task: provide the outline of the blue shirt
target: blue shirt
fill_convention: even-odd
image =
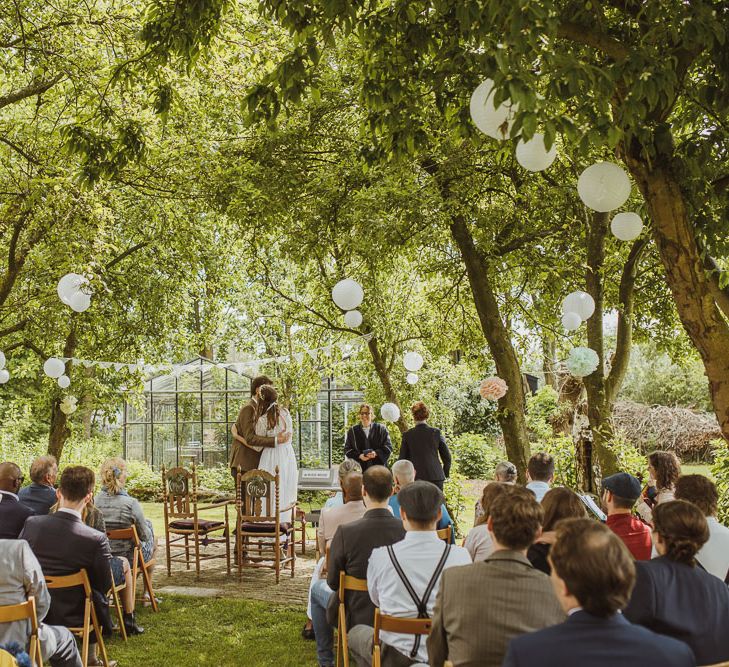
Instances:
[[[440,520],[437,525],[436,529],[440,530],[451,526],[451,543],[455,545],[455,529],[453,526],[453,522],[449,514],[445,504],[441,504],[441,509],[442,515]],[[389,500],[389,505],[392,510],[393,514],[396,518],[400,518],[400,505],[396,495],[392,495]]]
[[[546,482],[542,481],[531,481],[525,487],[535,494],[537,501],[541,503],[543,498],[550,489],[550,485]]]

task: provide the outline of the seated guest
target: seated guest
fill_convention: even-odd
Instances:
[[[99,620],[105,627],[110,628],[111,623],[106,602],[106,594],[112,586],[111,563],[111,554],[108,540],[105,535],[85,525],[81,519],[83,508],[93,496],[95,480],[93,471],[83,466],[73,466],[65,469],[61,476],[58,492],[59,507],[57,512],[44,516],[29,517],[20,536],[28,542],[40,564],[45,576],[61,576],[73,574],[85,568],[94,594],[94,602]],[[67,589],[51,590],[51,605],[47,619],[54,624],[70,627],[83,626],[85,595],[81,586]],[[98,658],[89,664],[101,664]]]
[[[58,470],[57,459],[51,455],[46,455],[38,458],[31,464],[30,471],[31,484],[21,489],[18,494],[19,500],[38,515],[46,515],[57,500],[55,486]]]
[[[527,549],[540,534],[544,511],[531,492],[521,487],[511,487],[492,502],[487,524],[494,544],[494,552],[483,562],[477,562],[467,567],[455,568],[444,573],[435,609],[432,630],[428,640],[428,651],[431,665],[440,667],[447,658],[456,665],[477,665],[485,667],[498,667],[502,662],[509,640],[515,636],[559,623],[564,619],[564,614],[555,597],[548,577],[533,568],[526,556]]]
[[[729,584],[729,529],[718,522],[717,518],[719,495],[715,484],[709,479],[702,475],[693,474],[682,476],[677,480],[675,491],[675,498],[694,503],[705,515],[709,530],[709,540],[701,547],[695,560],[706,570]]]
[[[83,667],[73,634],[65,627],[44,623],[50,604],[50,598],[41,567],[28,544],[23,540],[12,540],[0,539],[0,606],[8,606],[23,603],[31,596],[35,598],[37,620],[40,624],[38,633],[44,664],[48,663],[53,667]],[[0,624],[0,646],[16,642],[27,650],[29,642],[30,626],[26,620]]]
[[[400,516],[400,503],[398,497],[399,491],[415,481],[415,469],[411,461],[405,460],[400,460],[393,464],[392,469],[395,485],[394,493],[389,500],[389,505],[393,513],[396,518]],[[451,526],[451,543],[455,543],[455,527],[444,502],[441,507],[441,515],[437,525],[437,531]]]
[[[721,580],[696,565],[696,554],[709,539],[709,530],[703,512],[693,504],[682,500],[674,500],[656,505],[653,510],[653,542],[660,557],[651,560],[636,562],[637,575],[635,587],[624,615],[629,621],[683,641],[691,647],[699,665],[707,665],[729,660],[729,588]]]
[[[632,514],[632,509],[641,494],[641,485],[637,478],[627,473],[617,473],[602,480],[602,503],[607,515],[607,526],[624,542],[631,553],[636,560],[647,560],[651,559],[652,543],[650,526]]]
[[[340,490],[335,493],[336,494],[326,500],[322,509],[327,509],[340,506],[344,504],[343,493],[341,489],[342,481],[348,473],[353,472],[362,473],[362,469],[360,465],[356,460],[345,458],[338,468],[338,475],[340,486]]]
[[[648,462],[649,480],[637,508],[638,513],[645,522],[652,524],[652,510],[657,505],[674,499],[675,486],[681,473],[680,461],[675,453],[666,451],[655,451],[648,455]]]
[[[437,536],[436,529],[443,502],[442,492],[433,483],[417,481],[408,485],[399,492],[401,517],[406,531],[405,539],[391,546],[374,549],[370,557],[366,577],[370,598],[383,614],[406,618],[426,618],[432,616],[441,575],[448,568],[472,563],[470,557],[464,548],[443,543]],[[381,654],[383,667],[396,667],[428,662],[428,653],[424,636],[381,632]],[[373,628],[366,624],[357,624],[348,633],[350,648],[359,665],[372,665]]]
[[[564,623],[517,637],[511,641],[503,663],[503,667],[563,667],[567,665],[582,665],[586,667],[643,667],[650,665],[665,667],[693,667],[696,663],[689,647],[683,643],[630,624],[619,612],[627,604],[635,578],[635,565],[624,543],[604,525],[591,519],[574,519],[562,522],[557,528],[556,542],[550,553],[552,585],[561,606],[568,617]]]
[[[463,545],[469,553],[473,562],[477,562],[485,560],[493,551],[494,547],[487,523],[490,513],[491,506],[496,499],[510,490],[510,485],[499,482],[493,482],[484,487],[484,488],[479,504],[483,512],[476,521],[474,526],[466,537]]]
[[[554,478],[555,465],[553,457],[549,454],[544,452],[539,452],[530,458],[527,465],[527,483],[526,488],[533,492],[540,503],[549,490]]]
[[[332,623],[336,614],[340,572],[359,578],[366,578],[368,561],[373,548],[384,546],[400,541],[406,534],[401,520],[393,517],[387,502],[393,490],[393,479],[389,470],[383,466],[372,466],[366,470],[363,476],[363,499],[367,509],[362,518],[352,522],[340,525],[331,542],[329,558],[329,568],[325,579],[317,579],[312,588],[311,601],[317,647],[317,655],[319,667],[329,667],[335,664],[333,652]],[[352,591],[346,594],[347,628],[359,623],[372,624],[374,615],[374,606],[365,592]]]
[[[548,557],[557,523],[563,519],[574,518],[588,518],[584,503],[576,493],[566,488],[553,488],[546,493],[541,503],[544,513],[542,528],[543,535],[527,550],[527,557],[535,568],[547,574],[551,574],[551,568],[548,561]]]
[[[516,483],[517,477],[517,471],[516,466],[512,463],[507,461],[505,462],[501,462],[496,465],[494,473],[494,481],[512,485]],[[480,498],[476,503],[475,508],[474,525],[484,514]]]
[[[403,434],[399,460],[408,460],[413,463],[416,473],[416,478],[421,481],[429,481],[442,490],[445,479],[449,477],[451,465],[451,455],[447,444],[441,431],[428,425],[426,421],[430,414],[426,404],[419,400],[410,408],[416,425]]]
[[[341,506],[322,511],[317,530],[317,537],[320,554],[324,557],[326,550],[326,545],[330,543],[340,525],[359,519],[364,515],[366,508],[362,499],[362,483],[363,477],[361,473],[352,472],[346,475],[342,481],[342,490],[345,503]]]
[[[31,509],[19,501],[18,493],[21,487],[24,478],[21,470],[16,464],[9,462],[0,463],[0,539],[17,539],[27,518],[35,513]]]

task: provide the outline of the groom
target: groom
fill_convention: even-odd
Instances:
[[[258,468],[261,456],[261,452],[252,447],[274,447],[278,444],[283,444],[289,441],[293,435],[289,432],[284,432],[274,437],[256,435],[255,430],[256,423],[257,391],[262,385],[273,385],[272,380],[266,376],[258,376],[251,381],[251,400],[241,408],[235,425],[234,438],[230,461],[231,473],[235,480],[239,465],[243,473]]]

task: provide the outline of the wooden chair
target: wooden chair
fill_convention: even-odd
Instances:
[[[439,538],[448,544],[452,543],[451,542],[452,532],[452,526],[448,525],[446,528],[440,529],[436,531]]]
[[[141,543],[135,526],[133,525],[128,528],[111,530],[107,531],[107,537],[111,540],[124,540],[131,541],[133,545],[133,556],[131,561],[133,589],[134,587],[133,597],[136,601],[137,583],[137,577],[141,573],[143,580],[144,587],[150,598],[151,605],[154,612],[158,612],[159,608],[154,593],[151,577],[150,569],[156,562],[156,557],[145,562],[141,547]]]
[[[181,467],[172,468],[168,471],[162,466],[162,480],[168,577],[171,576],[172,560],[184,560],[188,571],[190,568],[190,538],[193,538],[196,576],[200,578],[200,561],[225,558],[229,576],[231,571],[228,500],[198,507],[196,466],[193,459],[191,470]],[[225,507],[225,521],[201,519],[198,513]],[[201,542],[204,547],[213,544],[225,544],[225,553],[216,553],[200,554]],[[222,536],[211,536],[222,530]]]
[[[347,575],[343,572],[340,572],[340,579],[338,593],[339,602],[338,613],[337,654],[337,667],[340,665],[340,654],[342,657],[344,667],[349,667],[349,652],[348,647],[345,603],[346,591],[359,591],[366,592],[368,591],[366,579],[361,579]]]
[[[112,573],[112,585],[107,593],[106,597],[110,600],[116,611],[118,619],[120,632],[125,642],[128,640],[124,619],[123,610],[119,595],[119,592],[126,588],[126,581],[118,585],[115,584],[113,578],[113,571]]]
[[[30,621],[31,629],[28,651],[31,660],[31,664],[35,667],[43,667],[43,661],[41,651],[41,646],[39,636],[39,626],[37,618],[36,605],[34,596],[30,596],[25,602],[13,605],[0,606],[0,623],[7,623],[26,620]]]
[[[277,466],[274,476],[263,470],[256,469],[243,473],[239,466],[236,487],[236,548],[239,581],[242,578],[242,567],[270,568],[275,570],[277,583],[279,583],[281,568],[289,564],[292,578],[295,570],[295,534],[296,502],[281,508],[279,498],[279,471]],[[290,513],[290,521],[282,522],[281,515]]]
[[[381,631],[409,634],[429,635],[432,627],[432,619],[404,618],[397,617],[381,614],[379,608],[376,608],[374,622],[373,651],[373,656],[372,667],[381,667],[381,655],[379,635]]]
[[[306,532],[307,526],[306,513],[302,508],[297,508],[296,514],[299,524],[299,528],[301,532],[301,554],[304,555],[306,554],[306,540],[307,536]]]
[[[83,587],[85,599],[84,606],[83,625],[79,627],[68,627],[71,632],[82,639],[82,664],[87,666],[88,660],[91,628],[94,630],[101,659],[104,665],[108,667],[109,662],[101,629],[93,602],[92,591],[86,570],[82,568],[78,573],[62,576],[46,576],[46,584],[49,590],[78,587]]]

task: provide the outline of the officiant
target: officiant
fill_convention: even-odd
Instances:
[[[360,422],[348,430],[345,441],[345,457],[359,461],[363,471],[374,465],[382,465],[387,466],[388,460],[392,451],[392,445],[387,428],[383,425],[374,421],[374,410],[369,404],[361,404],[358,414]]]

